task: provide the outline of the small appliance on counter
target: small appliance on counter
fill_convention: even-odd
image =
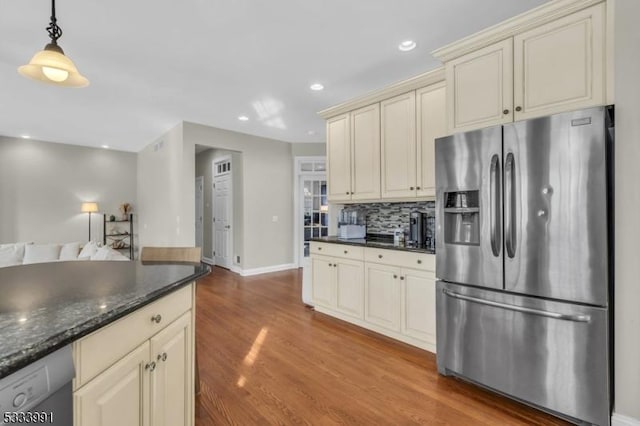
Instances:
[[[340,217],[338,225],[338,238],[345,239],[363,239],[366,235],[366,215],[365,210],[353,208],[345,208],[340,211]]]
[[[429,209],[425,211],[414,211],[410,213],[409,220],[409,236],[406,244],[411,247],[415,247],[424,248],[435,251],[435,209]]]

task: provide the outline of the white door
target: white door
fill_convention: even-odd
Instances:
[[[220,176],[214,178],[214,199],[213,203],[214,217],[214,259],[216,265],[227,268],[231,267],[231,242],[231,174]]]
[[[203,247],[203,195],[204,177],[200,176],[196,177],[195,184],[195,233],[196,241],[195,245],[198,247]]]

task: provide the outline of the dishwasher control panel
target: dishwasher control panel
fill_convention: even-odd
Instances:
[[[0,413],[12,411],[22,411],[24,408],[32,406],[44,398],[49,392],[49,383],[47,366],[40,366],[37,370],[30,372],[23,376],[17,378],[14,382],[7,385],[0,389]]]

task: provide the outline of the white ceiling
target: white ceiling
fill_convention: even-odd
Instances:
[[[26,134],[38,139],[97,147],[105,144],[120,150],[137,151],[182,120],[292,142],[324,142],[324,122],[315,114],[322,109],[439,66],[430,54],[432,50],[541,4],[547,0],[117,0],[57,0],[58,23],[65,33],[58,43],[92,84],[86,89],[57,88],[23,78],[15,71],[48,42],[46,28],[50,12],[50,0],[0,0],[0,135],[15,136]],[[419,46],[406,54],[397,49],[398,42],[413,38]],[[308,86],[317,80],[327,87],[321,92],[312,92]],[[237,121],[239,114],[251,118],[246,122]]]

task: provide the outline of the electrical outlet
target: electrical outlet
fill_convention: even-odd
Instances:
[[[272,216],[272,222],[278,222],[279,219],[278,216]]]
[[[236,263],[238,263],[239,265],[240,261],[240,256],[236,256]]]

